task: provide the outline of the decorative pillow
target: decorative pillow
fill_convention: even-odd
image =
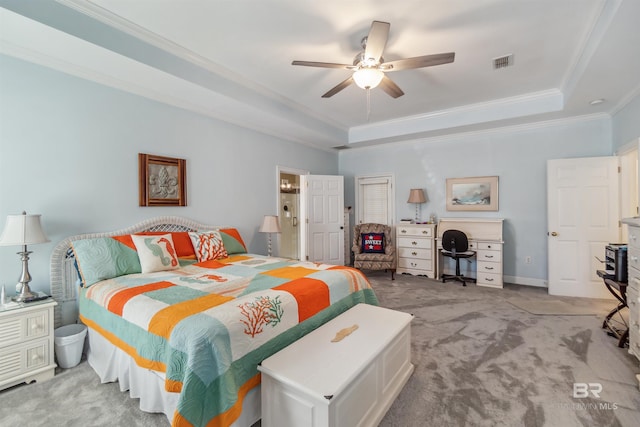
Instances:
[[[362,245],[362,253],[385,253],[384,242],[384,233],[361,233]]]
[[[247,253],[247,249],[245,244],[240,234],[237,229],[233,228],[227,228],[225,229],[220,229],[219,231],[223,241],[225,249],[229,255],[240,253]]]
[[[108,279],[128,274],[141,273],[141,266],[136,251],[116,240],[110,237],[102,237],[104,238],[85,239],[72,242],[72,246],[80,277],[84,287],[88,287],[99,281]]]
[[[228,257],[228,253],[223,242],[220,231],[214,230],[213,231],[195,232],[190,232],[189,235],[197,258],[199,262],[224,258]]]
[[[166,234],[162,235],[154,235],[150,236],[142,235],[132,235],[131,238],[137,250],[142,273],[147,273],[159,271],[171,270],[179,268],[179,264],[177,254],[173,242],[171,234]]]
[[[152,232],[141,232],[135,233],[135,235],[158,236],[167,234],[171,234],[172,239],[178,258],[183,259],[190,259],[195,260],[196,257],[193,248],[188,232],[159,232],[156,231]],[[115,239],[128,246],[135,251],[136,249],[130,234],[126,235],[111,236]]]

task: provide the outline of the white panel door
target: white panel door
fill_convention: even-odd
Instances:
[[[597,276],[596,271],[604,269],[604,265],[598,261],[604,259],[605,246],[609,243],[617,241],[619,235],[618,162],[617,157],[598,157],[594,158],[561,159],[547,161],[548,253],[548,277],[549,294],[595,298],[612,298],[601,278]]]
[[[305,253],[305,259],[310,261],[338,265],[344,265],[344,193],[342,176],[301,175],[301,215],[304,219]]]

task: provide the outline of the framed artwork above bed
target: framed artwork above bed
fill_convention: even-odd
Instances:
[[[139,206],[187,206],[186,189],[186,160],[182,159],[139,153]]]

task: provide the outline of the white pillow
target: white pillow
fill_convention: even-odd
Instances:
[[[180,267],[179,262],[171,234],[163,235],[131,235],[132,239],[137,251],[140,262],[142,273],[147,273],[159,271],[172,270]]]

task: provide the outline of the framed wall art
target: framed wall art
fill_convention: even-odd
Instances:
[[[447,211],[498,211],[498,176],[486,176],[484,177],[452,178],[446,179],[446,207]]]
[[[166,157],[140,153],[138,154],[139,166],[139,206],[187,206],[186,189],[186,160],[184,159]]]

